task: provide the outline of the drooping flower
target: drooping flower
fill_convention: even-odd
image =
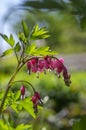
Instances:
[[[39,59],[38,64],[38,70],[39,72],[43,72],[45,67],[45,63],[44,59]]]
[[[60,75],[61,71],[62,73],[63,67],[63,62],[62,58],[60,59],[52,59],[51,62],[51,69],[54,70]]]
[[[33,103],[34,113],[37,113],[38,111],[38,106],[39,104],[43,105],[43,104],[40,94],[37,92],[35,92],[31,99],[31,100]]]
[[[65,66],[63,69],[63,73],[64,81],[67,86],[70,86],[71,81],[70,78],[70,73],[69,75]]]
[[[21,93],[21,99],[22,101],[25,97],[25,87],[23,86],[22,85],[20,89]]]
[[[29,60],[27,63],[28,72],[30,76],[31,68],[31,62]]]
[[[38,59],[39,58],[36,57],[32,58],[29,62],[28,60],[27,65],[29,73],[30,75],[30,71],[35,72],[37,72],[38,64]]]
[[[50,69],[51,60],[50,56],[45,56],[47,57],[44,57],[45,64],[45,68],[48,69]]]

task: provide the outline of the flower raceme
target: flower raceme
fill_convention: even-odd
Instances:
[[[38,111],[38,107],[39,103],[40,105],[44,105],[43,104],[40,94],[38,92],[34,92],[34,94],[31,99],[31,100],[33,103],[34,113],[37,113]]]
[[[34,73],[38,72],[38,73],[42,72],[46,73],[46,70],[54,71],[58,76],[59,77],[60,77],[60,73],[64,74],[63,75],[64,81],[67,86],[70,86],[71,81],[70,80],[70,75],[68,73],[67,69],[64,65],[64,63],[63,65],[64,61],[63,58],[56,59],[58,58],[55,57],[46,56],[44,57],[40,57],[42,58],[36,57],[34,57],[27,62],[27,67],[30,75],[32,71]]]

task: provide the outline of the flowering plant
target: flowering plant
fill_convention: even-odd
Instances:
[[[64,65],[64,61],[62,58],[58,59],[58,58],[54,56],[57,55],[57,52],[53,51],[52,52],[48,46],[44,47],[41,47],[37,48],[36,45],[35,41],[39,39],[44,39],[49,37],[48,31],[47,31],[45,27],[38,28],[40,27],[37,25],[35,25],[31,32],[28,27],[24,21],[22,21],[22,24],[23,32],[19,32],[18,36],[18,40],[20,40],[16,43],[12,34],[9,37],[3,34],[0,34],[0,35],[10,46],[10,48],[3,52],[1,56],[0,57],[1,58],[10,54],[13,53],[15,54],[17,60],[17,64],[16,69],[13,74],[8,83],[5,91],[2,95],[1,99],[0,100],[0,112],[2,120],[3,120],[2,116],[4,113],[8,108],[8,106],[17,112],[23,109],[24,109],[30,113],[34,118],[37,116],[38,110],[38,104],[43,105],[43,99],[42,101],[41,96],[39,93],[30,82],[25,80],[21,80],[15,81],[15,77],[17,74],[25,64],[27,65],[28,73],[29,76],[32,73],[36,73],[38,78],[40,73],[44,72],[45,75],[46,73],[46,71],[50,71],[54,72],[60,79],[60,74],[62,73],[64,80],[65,84],[68,86],[70,86],[71,81],[70,80],[70,76],[68,73],[67,69]],[[32,97],[25,97],[25,94],[27,90],[25,85],[23,84],[25,83],[32,88],[33,92],[33,93]],[[21,83],[22,85],[19,91],[15,93],[12,92],[11,89],[14,84],[16,84],[17,83]],[[21,126],[22,124],[20,126],[16,127],[16,130],[18,129],[22,130],[25,129],[29,129],[30,126],[29,125],[25,125]],[[3,121],[2,124],[2,130],[4,130],[5,129]],[[10,125],[6,125],[7,128],[10,129],[12,128],[13,129]],[[19,98],[20,97],[22,98]]]

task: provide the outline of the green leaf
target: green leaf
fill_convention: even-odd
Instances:
[[[18,100],[20,97],[20,90],[16,92],[14,96],[16,98],[14,99],[15,101]]]
[[[58,53],[54,51],[51,51],[49,47],[47,46],[45,47],[41,47],[37,49],[34,53],[34,55],[38,56],[39,55],[45,56],[48,55],[56,55]]]
[[[40,56],[51,55],[57,55],[57,52],[53,51],[52,52],[48,46],[44,47],[41,47],[37,49],[36,46],[35,42],[34,44],[31,44],[31,45],[27,47],[26,52],[27,54],[37,56],[42,55]]]
[[[50,47],[48,46],[44,46],[46,47],[41,47],[37,49],[37,52],[46,52],[50,50]]]
[[[8,126],[1,121],[3,120],[0,120],[0,129],[3,130],[8,130]]]
[[[15,43],[15,41],[12,34],[10,34],[10,39],[9,44],[13,47]]]
[[[33,125],[27,125],[21,124],[17,126],[15,130],[25,130],[26,129],[31,130],[32,126]]]
[[[36,49],[36,44],[34,43],[29,46],[27,46],[26,51],[27,54],[32,55],[33,55],[33,54]]]
[[[1,56],[2,57],[12,54],[13,50],[14,49],[9,49],[5,51],[4,51]]]
[[[25,44],[27,44],[28,43],[28,39],[26,38],[24,33],[20,32],[19,31],[18,36],[19,40],[23,42]]]
[[[20,46],[19,42],[15,45],[14,49],[17,53],[18,52],[21,50],[21,46]]]
[[[33,29],[30,37],[31,40],[35,40],[48,38],[49,36],[48,32],[45,27],[39,28],[37,24]]]
[[[25,35],[26,38],[27,36],[27,39],[29,35],[29,31],[28,27],[24,21],[22,19],[22,23],[23,31]]]
[[[13,34],[10,34],[10,38],[8,38],[5,34],[1,34],[0,32],[0,36],[12,47],[14,46],[15,41],[12,35]]]
[[[12,104],[10,107],[18,114],[17,104],[16,106],[16,104]]]
[[[8,37],[4,34],[1,34],[0,32],[0,36],[7,42],[9,42],[9,41]]]
[[[33,31],[33,32],[37,32],[38,29],[38,27],[39,29],[38,24],[34,26]]]
[[[30,98],[26,99],[22,101],[21,102],[23,108],[34,118],[36,118],[36,116],[33,109],[33,103],[32,103]]]
[[[29,124],[24,125],[26,124],[19,124],[16,128],[12,128],[10,125],[4,124],[2,120],[0,120],[0,129],[3,130],[15,130],[13,129],[18,130],[28,130],[26,129],[31,130],[32,130],[32,125],[31,124],[27,125]]]
[[[21,101],[17,102],[17,107],[18,111],[21,111],[22,109],[22,104],[21,106],[20,102]]]

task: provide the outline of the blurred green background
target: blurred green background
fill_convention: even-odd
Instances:
[[[60,5],[54,9],[52,9],[53,3],[50,7],[52,8],[47,9],[40,6],[39,5],[40,8],[34,6],[29,8],[30,4],[24,2],[29,2],[29,0],[25,1],[23,1],[22,6],[18,4],[18,7],[23,7],[21,11],[17,10],[13,12],[13,14],[9,17],[7,22],[11,23],[10,24],[10,27],[13,32],[18,33],[18,31],[21,31],[21,20],[24,19],[28,25],[30,29],[37,23],[41,26],[46,26],[49,32],[50,36],[47,40],[37,41],[37,46],[45,45],[49,45],[50,46],[52,50],[54,50],[58,52],[58,57],[59,57],[63,56],[65,60],[65,64],[68,68],[71,74],[71,80],[72,82],[70,87],[65,86],[62,78],[58,80],[57,76],[48,71],[46,75],[42,74],[41,73],[38,79],[37,79],[35,74],[29,75],[31,76],[28,75],[26,65],[17,76],[16,79],[24,79],[31,82],[41,94],[43,98],[44,102],[43,110],[39,110],[39,114],[37,119],[33,120],[31,116],[25,112],[17,114],[16,113],[12,116],[15,122],[15,126],[22,122],[26,123],[33,122],[33,130],[85,130],[86,126],[86,72],[86,40],[85,21],[85,17],[84,20],[79,17],[78,17],[78,21],[76,16],[70,13],[70,11],[73,7],[72,8],[71,4],[74,4],[74,1],[72,0],[70,5],[67,9],[60,8]],[[14,56],[9,56],[11,57],[6,57],[2,59],[0,59],[0,91],[1,91],[5,88],[8,81],[15,68],[16,64],[16,60]],[[81,3],[82,10],[82,14],[80,12],[79,8],[76,7],[81,5],[76,4],[76,6],[74,6],[77,11],[78,8],[78,16],[80,15],[84,17],[83,8],[82,4]],[[13,91],[18,89],[20,88],[20,84],[16,85],[12,89]],[[15,16],[17,17],[15,23],[13,19]],[[66,5],[61,6],[65,8]],[[59,3],[59,0],[55,2]],[[79,1],[75,0],[75,2]],[[64,2],[65,4],[68,2]],[[28,7],[27,9],[24,7]],[[84,126],[82,129],[82,125]],[[11,14],[10,10],[9,11]],[[16,116],[16,121],[15,119]],[[75,124],[74,126],[72,125]]]

